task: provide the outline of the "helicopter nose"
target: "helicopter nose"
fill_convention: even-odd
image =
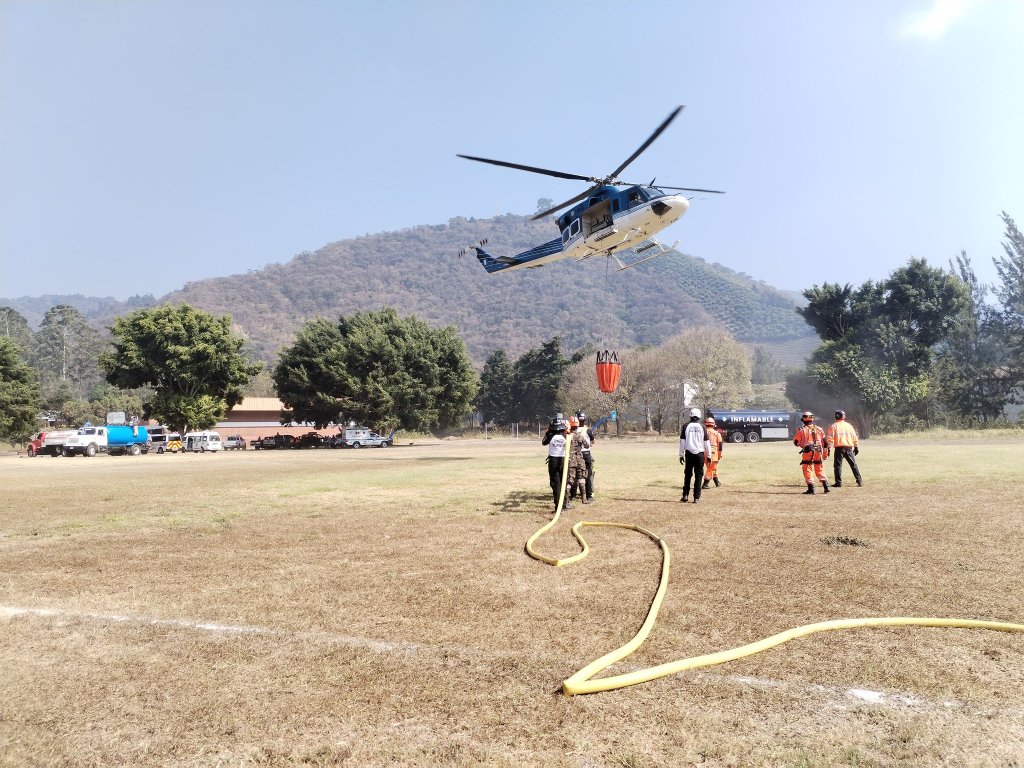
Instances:
[[[681,217],[687,210],[689,206],[689,202],[683,195],[671,195],[663,198],[655,202],[652,206],[652,211],[661,218],[671,218],[673,221]]]

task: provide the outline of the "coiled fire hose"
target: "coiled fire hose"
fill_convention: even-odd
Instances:
[[[590,552],[589,546],[581,532],[584,527],[616,527],[636,531],[651,538],[661,547],[663,558],[659,585],[643,624],[631,640],[587,665],[562,682],[563,693],[567,696],[613,690],[657,679],[681,672],[720,664],[756,654],[799,637],[832,630],[910,626],[977,629],[1024,633],[1024,624],[981,620],[922,617],[879,617],[829,620],[789,629],[761,640],[728,650],[679,660],[632,672],[603,678],[595,677],[608,667],[629,656],[642,645],[653,628],[668,586],[670,569],[670,552],[665,542],[654,533],[638,525],[597,521],[579,521],[571,529],[581,548],[580,553],[564,558],[555,558],[538,552],[534,547],[535,541],[558,522],[564,505],[567,475],[572,436],[570,432],[567,436],[566,459],[563,463],[560,493],[554,517],[527,540],[525,547],[531,557],[556,567],[563,567],[584,559]]]

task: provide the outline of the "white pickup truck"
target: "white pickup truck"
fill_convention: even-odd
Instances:
[[[364,427],[349,427],[344,429],[343,440],[343,447],[353,448],[370,447],[377,447],[386,448],[393,444],[394,437],[396,430],[392,430],[387,436],[381,435]]]

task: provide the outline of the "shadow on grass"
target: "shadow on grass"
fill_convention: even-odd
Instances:
[[[507,494],[504,499],[493,504],[496,510],[490,514],[514,513],[524,511],[536,512],[538,506],[550,506],[551,498],[551,493],[537,493],[522,491],[514,491]]]

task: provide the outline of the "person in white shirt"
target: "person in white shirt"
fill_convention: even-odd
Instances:
[[[547,461],[550,485],[553,495],[555,511],[557,511],[561,485],[561,481],[566,451],[566,438],[567,424],[559,413],[551,422],[542,440],[542,445],[548,446],[548,454]],[[572,508],[567,498],[563,508],[568,509]]]
[[[693,480],[694,503],[699,502],[704,471],[705,458],[710,452],[709,437],[705,425],[700,422],[702,411],[693,407],[690,411],[690,420],[681,431],[679,449],[679,461],[684,467],[684,475],[683,494],[679,502],[688,502],[691,484]]]

